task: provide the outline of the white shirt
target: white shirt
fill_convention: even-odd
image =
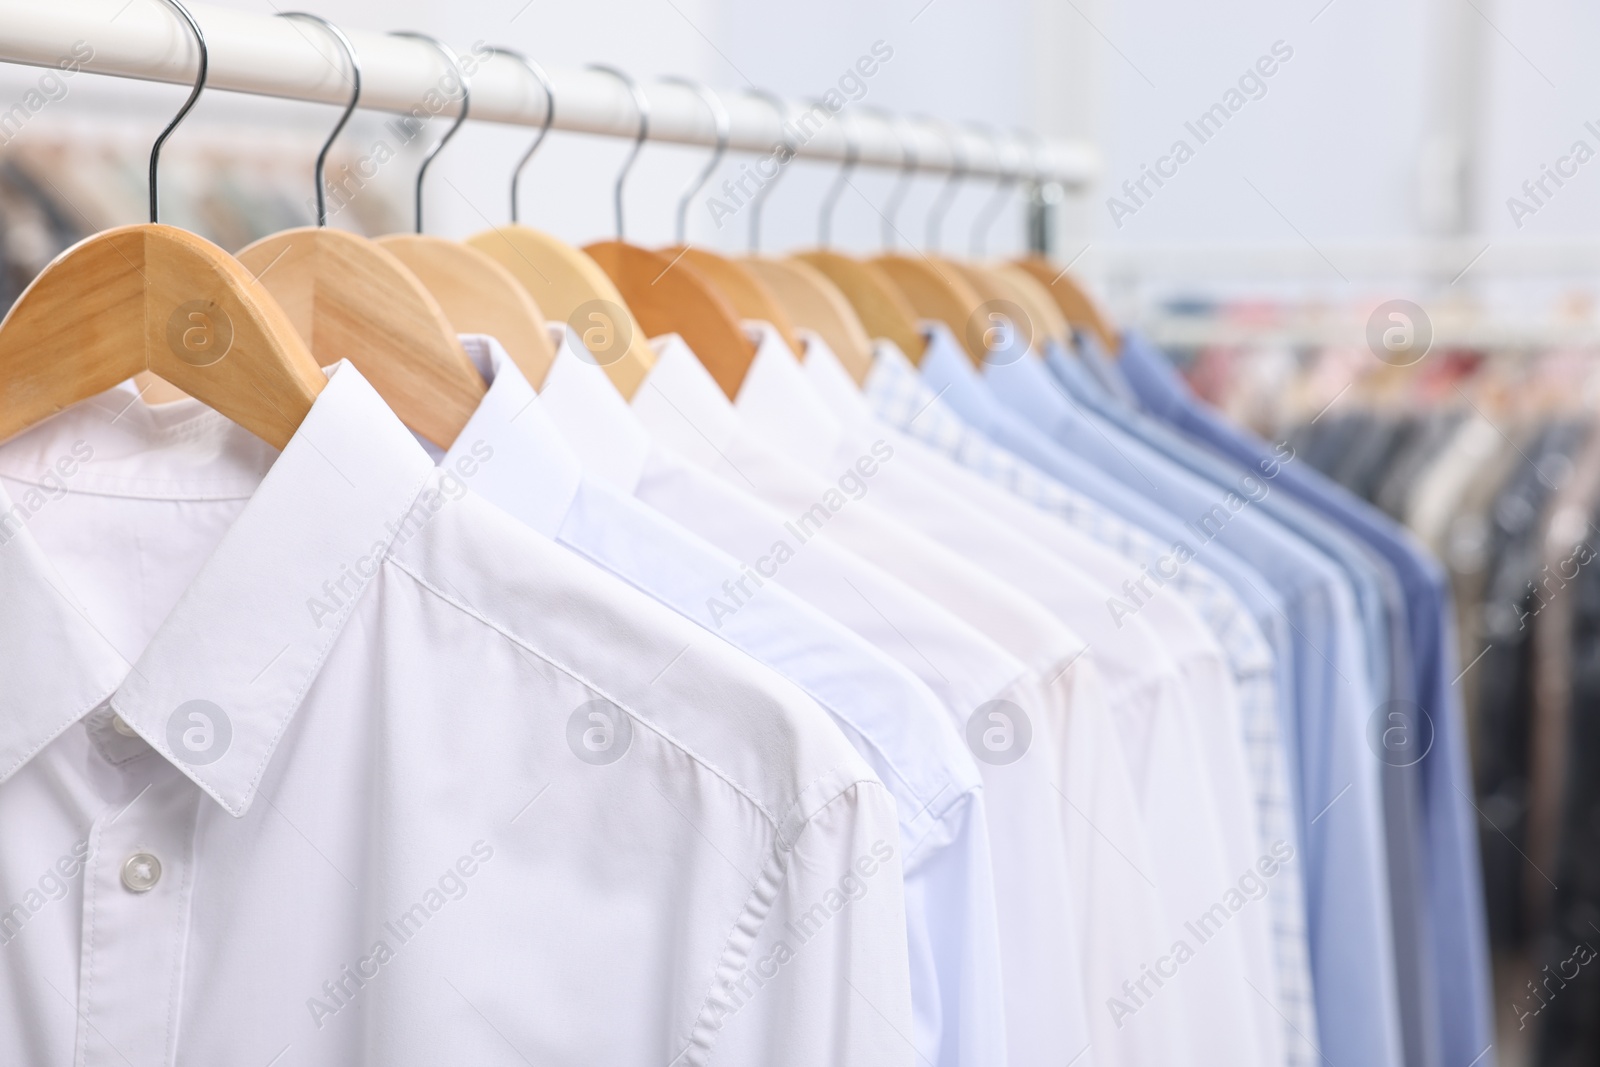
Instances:
[[[977,711],[998,701],[1035,708],[1041,703],[1039,680],[1019,661],[933,601],[824,538],[802,536],[785,515],[653,442],[633,411],[592,363],[572,353],[570,333],[548,375],[540,400],[582,459],[586,470],[661,511],[741,561],[748,579],[710,613],[738,610],[772,583],[788,588],[898,660],[937,692],[956,726],[971,741],[969,726]],[[1070,900],[1068,864],[1048,736],[1040,734],[1014,763],[980,762],[996,875],[1009,1061],[1015,1067],[1059,1062],[1063,1049],[1083,1067],[1094,1062],[1082,1002],[1081,956],[1065,902]],[[1077,684],[1092,687],[1092,669],[1072,672]]]
[[[689,622],[515,522],[465,489],[496,462],[487,446],[440,471],[352,366],[341,363],[281,456],[195,401],[146,408],[128,382],[66,411],[0,448],[0,512],[14,514],[10,494],[47,497],[0,549],[0,897],[15,927],[0,948],[0,1062],[42,1067],[191,1063],[416,1064],[911,1063],[909,989],[894,800],[809,697]]]
[[[505,511],[657,599],[796,683],[828,712],[890,791],[898,810],[909,941],[914,1041],[919,1061],[942,1067],[986,1067],[1007,1062],[993,868],[978,767],[934,694],[910,672],[849,630],[778,586],[769,586],[734,612],[721,614],[707,605],[727,596],[724,584],[742,578],[738,562],[635,499],[587,476],[524,376],[494,338],[467,334],[462,343],[489,383],[485,396],[442,463],[448,470],[469,459],[473,448],[489,446],[499,462],[472,483],[475,490]]]
[[[1126,559],[1009,492],[878,421],[853,381],[821,339],[810,338],[803,370],[775,334],[764,341],[738,400],[749,403],[749,423],[798,439],[820,437],[808,399],[821,403],[843,427],[854,424],[873,434],[891,434],[904,469],[923,475],[928,485],[910,491],[926,501],[922,529],[945,528],[949,537],[968,529],[965,553],[1000,573],[1011,567],[1024,588],[1043,590],[1040,579],[1018,571],[1031,552],[1017,537],[1079,564],[1103,583],[1090,599],[1051,601],[1088,639],[1105,676],[1120,681],[1110,698],[1126,697],[1133,708],[1164,702],[1181,740],[1167,752],[1202,752],[1204,762],[1184,761],[1199,776],[1185,781],[1183,771],[1139,775],[1148,804],[1162,804],[1170,834],[1178,841],[1202,840],[1208,832],[1218,836],[1223,867],[1191,874],[1183,883],[1220,892],[1254,865],[1263,851],[1238,696],[1225,652],[1177,588],[1159,588],[1150,596],[1150,579]],[[1257,989],[1276,991],[1279,981],[1270,938],[1272,914],[1267,908],[1245,908],[1231,922],[1239,935],[1243,972]],[[1235,979],[1230,985],[1210,986],[1255,1016],[1263,1060],[1272,1065],[1283,1061],[1282,1022],[1268,1004]],[[1110,608],[1126,604],[1124,586],[1143,581],[1145,595],[1136,614]],[[1178,671],[1182,700],[1172,702],[1172,674],[1156,665],[1167,654]],[[890,479],[898,472],[888,472],[875,503],[897,504]],[[1206,1025],[1220,1021],[1215,1010],[1202,1004],[1194,1010]],[[1212,817],[1196,825],[1206,805],[1194,803],[1197,790],[1212,802]],[[808,398],[791,381],[794,371],[804,375],[813,390]],[[1213,1042],[1204,1046],[1237,1063],[1235,1050]],[[1168,899],[1184,915],[1202,900]],[[962,507],[939,507],[937,493],[963,501]],[[1091,1005],[1107,1023],[1111,1017],[1102,1005]],[[1142,753],[1139,767],[1149,763],[1150,753]]]

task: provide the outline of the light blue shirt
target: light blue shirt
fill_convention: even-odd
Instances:
[[[1160,531],[1208,562],[1213,541],[1252,562],[1280,594],[1293,637],[1297,714],[1282,724],[1297,762],[1302,842],[1306,853],[1307,912],[1323,1054],[1335,1063],[1401,1067],[1401,1038],[1377,761],[1367,747],[1368,720],[1381,703],[1373,698],[1355,598],[1338,567],[1250,505],[1263,494],[1267,470],[1223,493],[1134,440],[1115,441],[1102,429],[1061,415],[1067,404],[1043,366],[1028,358],[1010,366],[1031,372],[985,382],[948,331],[936,326],[920,366],[924,378],[947,402],[997,442],[1048,472],[1095,495],[1063,457],[1091,464],[1168,513]],[[1114,509],[1125,502],[1125,492],[1101,500]],[[1003,401],[990,387],[1004,388]]]
[[[1441,568],[1410,536],[1387,517],[1306,464],[1285,472],[1283,489],[1364,540],[1392,566],[1403,587],[1417,702],[1428,712],[1434,732],[1432,749],[1413,767],[1420,772],[1426,848],[1425,875],[1436,977],[1437,1019],[1441,1032],[1439,1056],[1444,1064],[1473,1063],[1494,1067],[1489,962],[1475,814],[1471,807],[1472,786],[1459,688],[1449,586]],[[1268,445],[1197,400],[1160,352],[1137,336],[1127,337],[1117,369],[1146,410],[1239,463],[1254,465],[1267,450]]]
[[[1408,1067],[1440,1067],[1436,988],[1422,864],[1424,846],[1419,784],[1415,768],[1380,765],[1392,929],[1396,938],[1395,953],[1404,1054]],[[1373,691],[1410,706],[1417,698],[1404,605],[1398,581],[1374,552],[1287,493],[1269,493],[1252,504],[1337,563],[1354,588],[1361,611]],[[1080,360],[1053,342],[1046,347],[1045,364],[1075,417],[1100,425],[1114,441],[1129,436],[1223,491],[1256,467],[1241,468],[1116,398],[1093,369],[1108,378],[1115,373],[1092,339],[1085,338],[1087,351]],[[992,368],[993,378],[1013,372],[1008,368]]]
[[[853,633],[772,583],[734,612],[714,619],[707,599],[742,572],[738,562],[639,502],[584,476],[579,460],[538,402],[534,391],[497,342],[469,335],[462,340],[489,382],[488,391],[456,442],[459,449],[480,441],[493,448],[497,462],[481,467],[472,488],[505,511],[682,614],[797,685],[826,710],[888,788],[898,805],[915,1034],[911,1035],[920,1061],[943,1067],[988,1067],[1006,1062],[1005,1029],[994,884],[979,772],[936,697],[922,682]],[[731,707],[706,713],[738,714]]]

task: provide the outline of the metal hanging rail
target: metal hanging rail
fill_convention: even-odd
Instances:
[[[185,85],[192,83],[198,56],[192,37],[167,6],[136,0],[0,0],[0,61],[51,68],[93,49],[80,68],[91,73]],[[330,104],[343,103],[349,94],[339,52],[328,36],[291,20],[192,3],[189,8],[206,33],[210,54],[208,88]],[[864,107],[845,106],[863,163],[896,168],[903,162],[902,140],[909,142],[920,172],[947,173],[959,167],[972,176],[1032,175],[1076,189],[1091,180],[1098,166],[1098,155],[1085,143],[1000,134],[996,141],[959,125],[887,117]],[[438,52],[425,43],[342,26],[358,50],[363,68],[361,108],[407,114],[452,82]],[[772,104],[741,90],[721,94],[730,117],[729,148],[766,154],[782,141],[796,142],[795,155],[805,159],[842,160],[849,146],[841,123],[811,101],[788,101],[789,138],[784,137]],[[574,67],[550,69],[557,103],[555,129],[632,138],[636,128],[634,105],[625,87],[606,75]],[[472,120],[534,126],[543,122],[545,101],[525,69],[508,57],[479,55],[472,79]],[[679,83],[646,83],[651,109],[650,137],[655,141],[712,146],[717,141],[714,123],[694,90]],[[503,42],[454,42],[463,55]],[[453,98],[441,113],[454,114]]]

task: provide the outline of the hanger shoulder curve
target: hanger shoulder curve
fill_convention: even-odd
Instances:
[[[1116,355],[1120,346],[1120,338],[1115,326],[1085,289],[1064,271],[1059,271],[1047,260],[1039,256],[1029,256],[1013,261],[1014,265],[1026,271],[1043,285],[1072,326],[1093,332],[1108,354]]]
[[[429,289],[456,333],[481,333],[497,338],[513,362],[536,388],[541,387],[556,354],[542,312],[530,294],[506,268],[482,251],[462,243],[431,235],[395,234],[377,238],[377,244],[397,257]]]
[[[1072,340],[1070,323],[1050,296],[1048,290],[1031,274],[1012,263],[987,264],[984,269],[1013,292],[1012,298],[1040,323],[1048,335],[1062,344],[1070,346]]]
[[[869,261],[884,271],[894,285],[901,290],[921,318],[939,320],[948,327],[975,362],[980,362],[985,354],[974,341],[970,327],[984,300],[959,272],[947,266],[941,268],[925,258],[888,253]]]
[[[872,362],[871,339],[859,316],[839,288],[819,271],[802,261],[750,256],[739,261],[752,273],[764,282],[797,325],[814,331],[824,339],[858,385],[864,381]]]
[[[0,325],[0,382],[4,382],[7,402],[0,410],[0,440],[7,439],[63,409],[147,369],[279,448],[285,447],[327,380],[283,309],[235,258],[197,235],[163,224],[136,224],[105,231],[80,241],[52,261],[18,298]]]
[[[918,325],[916,310],[884,273],[870,262],[864,262],[832,251],[816,249],[789,257],[815,269],[832,282],[847,299],[870,336],[892,341],[914,362],[919,362],[927,344]]]
[[[685,262],[693,264],[724,296],[742,319],[766,321],[775,328],[788,346],[798,355],[801,349],[794,322],[786,307],[765,281],[744,262],[691,246],[677,246],[661,250],[661,254],[671,258],[683,253]]]
[[[320,362],[350,359],[409,428],[440,447],[448,448],[473,414],[485,391],[483,380],[462,347],[447,317],[424,285],[395,256],[367,238],[342,230],[308,227],[283,231],[256,241],[239,252],[238,259],[281,304]]]
[[[608,376],[623,397],[630,400],[656,361],[645,334],[618,289],[600,265],[582,251],[544,232],[515,223],[479,232],[464,243],[488,255],[515,277],[549,321],[573,323],[575,317],[587,323],[591,313],[607,318],[626,314],[625,332],[627,340],[615,357],[601,361]]]
[[[1030,348],[1049,340],[1060,342],[1070,339],[1063,316],[1048,298],[1037,300],[1017,282],[995,267],[963,261],[939,259],[940,267],[947,267],[963,276],[986,304],[996,303],[1013,305],[1023,318],[1022,326]],[[1032,281],[1031,276],[1022,274],[1023,280]]]
[[[755,355],[756,345],[745,333],[736,310],[693,265],[622,241],[605,241],[585,246],[583,251],[595,260],[611,279],[644,330],[651,336],[678,333],[730,399],[735,398]]]

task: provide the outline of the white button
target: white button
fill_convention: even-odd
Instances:
[[[162,872],[161,863],[157,857],[147,852],[137,852],[130,856],[124,863],[121,874],[122,883],[130,891],[137,893],[147,892],[159,882]]]
[[[125,720],[119,715],[114,713],[111,717],[111,724],[115,732],[125,737],[133,738],[139,736]]]

